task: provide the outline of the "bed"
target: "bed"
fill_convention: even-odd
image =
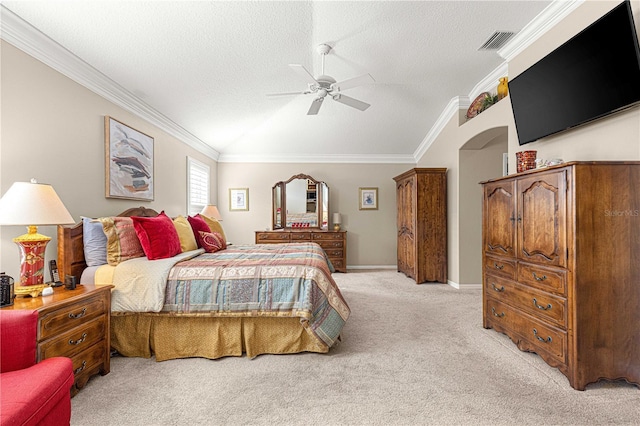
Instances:
[[[116,266],[104,265],[97,268],[87,268],[84,256],[82,222],[74,225],[58,227],[58,264],[62,278],[70,274],[78,279],[91,275],[96,284],[112,284],[111,346],[121,355],[149,358],[154,355],[157,361],[189,357],[216,358],[247,355],[250,359],[262,354],[285,354],[305,352],[326,353],[341,337],[342,329],[351,312],[331,275],[332,267],[319,245],[312,243],[253,245],[231,245],[220,251],[208,254],[201,249],[184,252],[168,259],[149,260],[145,257],[124,261]],[[117,216],[158,217],[157,211],[140,207],[127,210]]]

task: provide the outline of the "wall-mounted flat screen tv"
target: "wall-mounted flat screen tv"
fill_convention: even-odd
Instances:
[[[629,0],[625,1],[509,82],[509,93],[520,146],[640,103],[640,50]]]

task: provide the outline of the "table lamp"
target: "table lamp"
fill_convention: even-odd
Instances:
[[[217,206],[213,205],[208,205],[203,208],[203,209],[200,214],[207,217],[216,219],[218,221],[222,221],[222,218],[218,209]]]
[[[341,218],[341,214],[339,213],[333,213],[333,217],[334,231],[340,231]]]
[[[35,179],[31,179],[31,182],[15,182],[0,200],[0,225],[27,225],[28,233],[12,239],[19,247],[21,256],[20,285],[27,286],[43,284],[44,276],[45,248],[51,238],[37,233],[37,226],[68,224],[75,223],[73,218],[67,210],[51,185],[37,183]]]

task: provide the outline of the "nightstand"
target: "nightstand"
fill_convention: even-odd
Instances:
[[[12,306],[3,307],[2,309],[27,310],[38,310],[37,355],[37,362],[47,358],[62,356],[71,358],[73,362],[75,381],[71,389],[72,396],[85,386],[90,377],[96,374],[106,375],[110,370],[110,320],[111,286],[77,285],[76,289],[68,290],[64,287],[54,288],[54,294],[49,296],[16,298]]]

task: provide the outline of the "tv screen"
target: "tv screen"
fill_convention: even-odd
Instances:
[[[520,146],[609,114],[640,102],[640,51],[630,3],[626,0],[595,22],[509,82],[509,93]]]

